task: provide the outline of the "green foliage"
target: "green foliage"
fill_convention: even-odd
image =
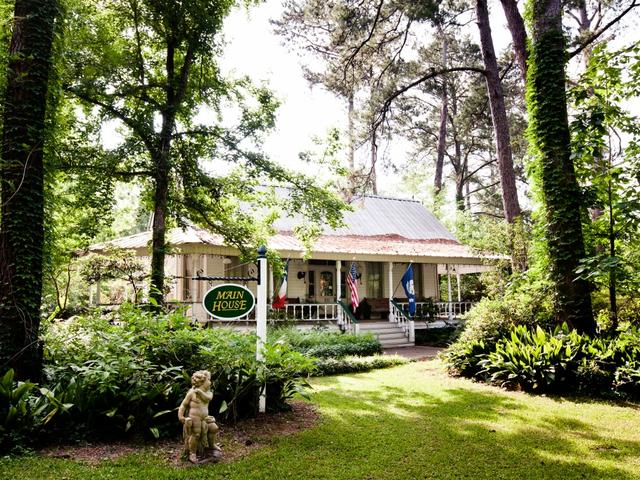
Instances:
[[[554,325],[551,301],[550,286],[545,282],[530,277],[526,277],[511,284],[501,297],[496,299],[486,298],[477,303],[465,317],[465,326],[457,341],[446,351],[445,357],[452,372],[467,376],[474,376],[480,368],[475,359],[478,355],[489,353],[501,339],[508,335],[512,328],[519,326],[534,328],[539,325],[550,328]]]
[[[545,330],[538,326],[534,328],[523,325],[514,326],[504,337],[487,348],[473,350],[473,346],[481,345],[481,341],[467,345],[467,358],[445,356],[451,367],[453,360],[464,367],[456,370],[464,375],[508,388],[543,393],[580,393],[592,396],[612,396],[639,399],[640,389],[638,370],[640,359],[640,330],[630,329],[611,337],[593,338],[568,329],[566,325],[557,328],[553,331]]]
[[[572,124],[572,148],[578,176],[585,188],[585,196],[588,202],[590,217],[584,224],[590,256],[583,260],[577,272],[603,290],[609,289],[609,311],[615,329],[616,295],[635,295],[640,285],[636,272],[640,266],[640,245],[638,241],[640,199],[638,177],[640,166],[639,160],[640,130],[637,116],[625,109],[625,104],[637,98],[640,92],[636,73],[640,64],[640,49],[637,45],[617,51],[609,51],[604,44],[594,49],[589,59],[589,64],[580,81],[570,92],[575,114]]]
[[[268,396],[268,409],[285,409],[287,400],[304,389],[307,377],[314,369],[313,359],[294,351],[286,344],[267,344],[265,348],[265,363],[255,360],[256,336],[222,329],[207,329],[192,325],[179,311],[158,316],[126,304],[107,318],[95,315],[52,325],[46,336],[46,371],[51,391],[64,402],[73,404],[68,415],[58,417],[54,427],[74,434],[113,436],[137,432],[157,437],[176,433],[179,426],[175,417],[176,408],[189,387],[190,374],[197,370],[206,369],[212,373],[214,398],[210,406],[210,412],[224,422],[256,414],[258,390],[266,383]]]
[[[61,403],[59,398],[55,397],[54,393],[45,388],[38,389],[36,385],[30,382],[23,382],[14,380],[14,371],[10,368],[0,379],[0,452],[18,453],[35,443],[38,435],[46,424],[58,413],[62,411],[66,412],[71,405]]]
[[[423,328],[415,330],[415,339],[416,345],[424,345],[438,347],[446,347],[452,344],[459,336],[461,332],[461,327],[445,327],[441,328]]]
[[[366,372],[372,370],[392,367],[405,364],[410,361],[397,355],[392,356],[388,355],[375,355],[373,356],[349,356],[341,358],[322,358],[318,360],[315,374],[318,376],[325,376],[341,374]]]
[[[105,280],[121,279],[126,281],[133,289],[133,300],[135,304],[140,300],[141,284],[148,276],[146,267],[143,261],[133,252],[135,251],[111,248],[107,248],[103,254],[90,254],[80,260],[80,275],[84,281],[90,285]]]
[[[322,358],[340,358],[346,356],[367,356],[382,353],[381,343],[372,334],[364,335],[359,335],[321,330],[315,330],[304,332],[294,328],[282,328],[273,330],[270,334],[271,340],[290,345],[293,349],[302,353],[307,356]]]
[[[584,207],[581,192],[576,178],[571,151],[567,106],[565,69],[567,60],[564,33],[562,29],[562,10],[557,2],[539,2],[531,0],[526,3],[528,24],[532,31],[528,60],[526,100],[529,117],[528,137],[530,144],[530,154],[534,159],[531,171],[538,197],[543,207],[541,226],[544,230],[544,246],[549,260],[548,273],[554,287],[554,309],[556,317],[582,332],[594,333],[595,329],[588,281],[576,278],[575,270],[585,255],[585,250],[580,213]]]
[[[29,407],[29,396],[35,385],[29,382],[14,382],[14,372],[11,368],[0,379],[0,453],[24,445],[28,439],[28,436],[34,428],[34,419]]]
[[[241,3],[235,0],[190,0],[177,3],[171,0],[100,1],[75,2],[67,19],[65,88],[70,106],[82,112],[64,139],[69,146],[67,155],[61,155],[61,164],[75,172],[97,176],[111,185],[117,180],[135,182],[142,186],[143,207],[154,214],[150,296],[161,304],[164,284],[165,230],[175,225],[183,226],[188,222],[198,224],[224,237],[227,245],[237,248],[247,257],[273,233],[271,225],[281,214],[298,214],[307,222],[297,230],[306,246],[318,232],[316,224],[338,225],[345,205],[337,196],[318,185],[315,179],[289,171],[266,157],[260,150],[266,132],[274,127],[279,102],[266,87],[253,85],[248,78],[233,79],[223,78],[219,66],[222,26],[231,9]],[[122,137],[119,143],[105,150],[98,134],[108,122],[116,124]],[[263,185],[290,186],[291,190],[283,197]],[[258,215],[252,207],[259,205]]]

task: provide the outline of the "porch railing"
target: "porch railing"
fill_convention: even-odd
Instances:
[[[469,311],[474,306],[475,302],[416,302],[416,320],[431,322],[445,318],[451,320],[456,320]],[[408,303],[404,302],[395,302],[401,307],[404,312],[408,312]]]
[[[269,305],[267,315],[268,320],[290,320],[307,321],[334,320],[338,318],[339,306],[335,303],[327,304],[287,304],[281,309],[274,309]]]
[[[340,328],[344,331],[357,334],[359,333],[359,326],[357,318],[353,314],[349,306],[339,300],[336,302],[337,312],[337,322]]]
[[[437,311],[437,315],[440,317],[446,317],[452,319],[457,319],[468,312],[473,306],[475,302],[434,302],[434,306],[436,307]]]
[[[389,317],[389,321],[392,322],[397,323],[402,329],[409,342],[415,342],[415,322],[409,316],[407,312],[400,303],[399,303],[390,298],[389,303],[389,308],[390,312]]]

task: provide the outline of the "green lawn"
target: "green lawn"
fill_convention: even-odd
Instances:
[[[268,446],[232,463],[184,468],[170,467],[157,457],[138,454],[93,466],[68,460],[33,457],[0,460],[0,478],[49,479],[201,479],[434,479],[640,479],[640,412],[636,406],[622,406],[606,403],[531,396],[515,392],[508,392],[444,375],[438,362],[412,364],[364,374],[322,378],[314,381],[315,391],[312,398],[323,418],[316,427],[287,437],[273,440]]]

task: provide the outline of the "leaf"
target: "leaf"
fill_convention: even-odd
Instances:
[[[171,412],[174,410],[164,410],[159,412],[155,414],[154,414],[152,418],[156,418]]]

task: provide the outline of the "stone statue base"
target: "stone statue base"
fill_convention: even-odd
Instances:
[[[219,445],[217,444],[212,448],[206,448],[198,450],[197,454],[189,453],[189,451],[185,450],[183,455],[183,459],[193,464],[201,465],[202,464],[214,463],[220,461],[223,457],[222,451]]]

